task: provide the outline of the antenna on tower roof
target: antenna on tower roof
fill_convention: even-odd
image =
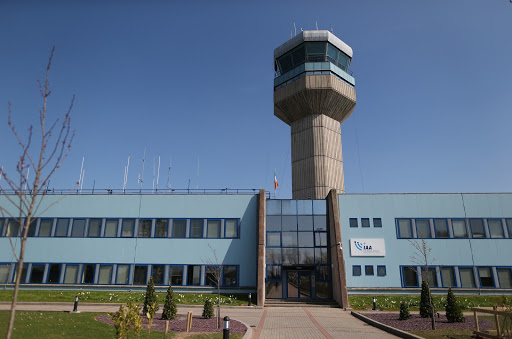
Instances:
[[[333,33],[333,28],[331,23],[330,27],[331,29],[331,33]]]
[[[294,21],[294,31],[295,35],[293,36],[296,36],[297,30],[296,29],[296,25]]]
[[[159,176],[160,174],[160,155],[158,158],[158,168],[157,172],[156,187],[156,191],[158,191]]]
[[[143,173],[139,174],[139,178],[140,190],[142,190],[143,184],[143,179],[145,164],[146,146],[144,149],[144,153],[142,161],[142,172]]]
[[[316,20],[316,29],[318,32],[318,22]]]
[[[171,165],[172,167],[171,158],[169,162],[168,173],[167,184],[166,186],[169,191],[171,190],[170,181]]]
[[[130,156],[128,156],[127,165],[125,167],[124,179],[123,184],[123,192],[125,192],[127,184],[128,173],[129,169],[130,160]]]
[[[83,184],[84,172],[84,168],[83,170],[85,157],[83,157],[81,167],[79,179],[78,184],[78,188],[80,191],[81,194]]]

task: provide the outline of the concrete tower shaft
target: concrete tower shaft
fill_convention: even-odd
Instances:
[[[356,104],[355,79],[347,73],[352,55],[352,49],[328,31],[304,31],[276,49],[274,53],[276,76],[274,83],[274,115],[291,126],[292,168],[292,183],[293,199],[324,199],[332,188],[344,193],[344,182],[340,124],[352,114]]]

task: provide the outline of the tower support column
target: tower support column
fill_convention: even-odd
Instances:
[[[344,178],[341,139],[341,127],[339,121],[322,114],[312,114],[291,123],[292,195],[294,199],[325,199],[331,189],[335,189],[340,193],[344,193]]]

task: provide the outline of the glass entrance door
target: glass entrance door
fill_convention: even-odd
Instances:
[[[312,271],[287,271],[287,298],[294,298],[309,299],[312,297],[311,290],[311,279]]]

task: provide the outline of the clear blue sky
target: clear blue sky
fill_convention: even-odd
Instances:
[[[353,115],[342,125],[346,191],[350,193],[413,192],[512,192],[512,136],[512,4],[508,0],[362,1],[51,1],[4,1],[0,6],[0,165],[11,172],[19,151],[7,127],[7,101],[12,102],[15,121],[19,129],[25,130],[29,122],[36,122],[40,101],[36,79],[42,78],[51,46],[57,45],[51,78],[53,92],[49,108],[52,117],[63,114],[72,96],[77,94],[71,122],[77,133],[71,154],[52,180],[51,186],[57,188],[73,187],[79,176],[82,157],[86,157],[84,188],[118,188],[122,188],[126,157],[132,156],[127,188],[137,188],[143,153],[147,149],[144,188],[152,188],[153,158],[161,156],[160,189],[167,183],[167,167],[172,158],[171,185],[176,188],[194,188],[264,188],[272,191],[274,167],[280,184],[278,197],[291,197],[290,131],[288,126],[273,116],[273,49],[289,39],[295,21],[297,29],[330,29],[355,50],[351,68],[356,79],[357,105]],[[199,181],[196,173],[199,158]]]

